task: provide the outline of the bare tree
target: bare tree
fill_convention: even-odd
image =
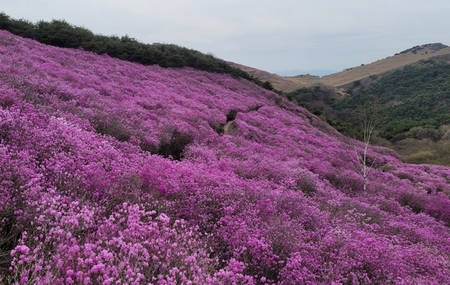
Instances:
[[[363,146],[362,150],[357,150],[356,152],[359,169],[360,174],[363,180],[363,190],[366,191],[367,190],[368,178],[369,174],[373,167],[377,159],[371,158],[369,160],[368,153],[371,139],[377,126],[383,121],[383,118],[381,110],[381,105],[378,103],[367,103],[355,111],[355,121],[357,124],[357,129],[363,142]]]

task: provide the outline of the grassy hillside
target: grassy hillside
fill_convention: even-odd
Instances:
[[[298,102],[317,114],[321,115],[341,131],[353,137],[358,124],[352,115],[357,109],[370,102],[378,102],[382,108],[380,116],[387,119],[378,126],[378,136],[390,142],[392,147],[412,162],[421,163],[434,163],[450,165],[450,157],[448,149],[450,145],[448,130],[450,119],[450,56],[446,55],[427,60],[378,76],[371,76],[363,80],[359,80],[343,86],[344,94],[331,87],[319,86],[308,88],[303,88],[289,94],[289,98]]]
[[[386,107],[384,111],[389,117],[389,121],[384,124],[381,128],[381,136],[394,141],[400,139],[402,133],[409,130],[414,127],[424,126],[433,128],[437,128],[442,125],[450,124],[450,64],[431,60],[428,60],[416,65],[409,66],[382,77],[371,84],[367,87],[358,86],[361,82],[354,82],[348,87],[347,93],[352,94],[344,99],[338,107],[342,109],[346,108],[350,109],[354,109],[368,101],[378,101]]]
[[[344,136],[304,109],[248,81],[225,74],[210,73],[189,68],[165,69],[158,66],[146,66],[80,50],[56,48],[0,30],[0,284],[287,284],[447,284],[450,276],[450,171],[447,167],[405,164],[390,149],[371,146],[367,151],[370,169],[365,192],[358,158],[363,150],[363,145]]]
[[[316,83],[320,82],[320,77],[316,76],[309,75],[287,76],[282,76],[265,71],[232,62],[229,62],[230,65],[246,72],[252,76],[261,80],[265,82],[270,82],[275,89],[287,93],[303,87],[308,87]]]
[[[341,91],[341,87],[356,81],[366,79],[372,76],[376,76],[405,67],[406,65],[410,65],[420,61],[442,56],[446,56],[450,55],[450,48],[439,43],[416,46],[394,55],[371,63],[349,68],[340,72],[321,77],[308,75],[288,76],[281,76],[238,64],[234,63],[229,63],[233,66],[239,68],[257,78],[271,83],[275,89],[280,90],[286,93],[294,92],[295,90],[317,85],[324,85],[334,87]]]
[[[434,44],[427,44],[411,48],[386,58],[367,64],[362,64],[353,68],[349,68],[341,72],[325,76],[321,79],[321,83],[330,86],[339,87],[368,77],[382,74],[391,71],[425,60],[432,58],[436,56],[449,55],[450,53],[450,47],[444,45],[439,43]]]

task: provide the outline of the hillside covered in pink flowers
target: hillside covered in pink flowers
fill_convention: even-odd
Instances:
[[[365,192],[357,157],[364,145],[343,136],[312,114],[277,95],[243,79],[191,69],[165,69],[158,66],[145,66],[79,50],[50,47],[0,30],[0,283],[13,284],[450,284],[450,168],[441,166],[405,164],[390,149],[370,146],[368,157],[372,167]]]

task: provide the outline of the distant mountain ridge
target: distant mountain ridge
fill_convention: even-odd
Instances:
[[[373,75],[377,75],[415,63],[421,60],[425,60],[436,56],[449,55],[450,53],[450,47],[439,43],[437,44],[428,44],[409,49],[396,55],[385,58],[366,65],[363,65],[347,69],[341,72],[323,77],[320,82],[327,85],[338,87]]]
[[[228,64],[236,68],[240,69],[254,77],[262,81],[270,82],[276,90],[279,90],[285,92],[289,92],[299,88],[308,86],[315,82],[318,82],[320,76],[309,75],[287,76],[282,76],[265,71],[250,67],[240,64],[228,61]]]
[[[419,45],[403,51],[398,54],[404,54],[410,52],[414,53],[415,55],[417,52],[424,53],[422,52],[429,53],[427,52],[433,53],[445,48],[449,46],[446,45],[441,43],[428,43],[430,44]]]
[[[446,55],[450,54],[450,47],[441,43],[431,43],[410,48],[391,56],[376,61],[369,64],[364,64],[360,66],[347,68],[346,70],[321,77],[317,76],[302,75],[292,76],[281,76],[231,62],[231,65],[240,68],[255,77],[263,81],[267,81],[271,83],[275,89],[288,93],[300,88],[307,87],[316,84],[323,84],[335,87],[339,87],[357,80],[360,80],[367,77],[380,74],[412,64],[421,60],[428,59],[433,57]]]
[[[310,70],[294,69],[296,70],[292,70],[278,71],[274,73],[277,74],[281,76],[292,76],[305,75],[320,76],[324,76],[332,74],[338,72],[335,70],[330,70],[314,69]]]

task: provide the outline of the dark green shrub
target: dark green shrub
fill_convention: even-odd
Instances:
[[[154,154],[158,153],[158,147],[144,139],[141,139],[140,144],[139,142],[139,147],[144,151],[150,152],[150,153]]]
[[[119,141],[124,142],[128,142],[131,136],[131,132],[127,129],[126,129],[118,118],[109,118],[106,116],[96,116],[91,122],[93,126],[97,133],[110,136],[115,138]]]
[[[415,180],[413,176],[409,174],[402,172],[400,173],[396,173],[396,176],[401,179],[406,179],[411,181],[412,182],[416,181]]]
[[[23,202],[18,200],[15,205],[11,204],[1,209],[0,214],[0,283],[3,285],[1,276],[5,276],[8,274],[11,263],[12,257],[10,253],[12,249],[16,247],[23,231],[24,227],[28,226],[28,222],[24,221],[18,222],[16,215],[14,212],[14,208],[19,207],[24,207]]]
[[[297,186],[304,194],[308,196],[312,196],[317,193],[317,187],[313,179],[312,179],[308,177],[300,177],[297,181]]]
[[[15,99],[12,97],[6,96],[4,97],[0,97],[0,107],[4,109],[6,109],[14,105],[15,103]]]
[[[226,116],[226,121],[228,122],[234,120],[235,120],[235,119],[237,115],[238,111],[234,109],[233,109],[229,111]]]
[[[326,179],[333,185],[344,193],[346,194],[353,195],[363,191],[364,186],[363,181],[360,177],[353,177],[332,172],[333,173],[328,173],[325,175],[325,179]]]
[[[417,214],[422,212],[424,210],[426,203],[426,199],[422,195],[414,193],[408,192],[404,192],[398,197],[398,201],[400,205],[410,207],[413,212]]]
[[[186,146],[192,143],[193,139],[192,135],[181,132],[177,130],[173,130],[167,135],[161,139],[158,149],[158,154],[166,158],[171,157],[175,160],[181,160],[183,156],[183,152]]]
[[[224,124],[222,124],[219,122],[210,122],[208,123],[209,125],[217,134],[222,135],[224,132]]]

